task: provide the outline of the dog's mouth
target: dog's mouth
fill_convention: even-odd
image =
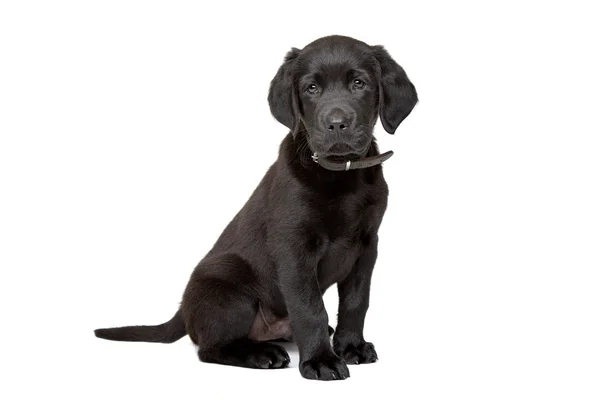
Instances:
[[[346,143],[335,143],[325,152],[320,155],[329,161],[336,162],[341,162],[354,161],[360,159],[363,152],[353,147]]]

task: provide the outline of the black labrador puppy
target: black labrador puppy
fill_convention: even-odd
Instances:
[[[299,347],[301,376],[310,379],[329,380],[349,378],[347,364],[374,363],[377,357],[373,344],[364,340],[363,327],[368,306],[371,275],[377,258],[378,230],[387,206],[388,188],[382,173],[381,156],[372,133],[379,115],[385,131],[392,134],[417,104],[417,93],[402,67],[396,63],[382,46],[371,46],[349,37],[330,36],[316,40],[301,50],[292,48],[271,83],[268,98],[271,111],[275,118],[291,130],[280,145],[279,155],[247,202],[225,229],[213,247],[194,270],[184,293],[180,308],[171,320],[159,326],[136,326],[95,330],[96,337],[113,340],[171,343],[188,334],[199,349],[199,359],[206,362],[253,368],[284,368],[290,363],[288,353],[273,340],[293,340]],[[322,297],[326,289],[337,283],[339,295],[338,322],[333,339]]]

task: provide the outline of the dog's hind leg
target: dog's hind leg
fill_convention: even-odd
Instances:
[[[181,309],[188,333],[199,348],[198,354],[201,361],[206,362],[252,368],[282,368],[287,366],[290,361],[288,354],[282,347],[274,344],[252,340],[248,337],[257,314],[258,304],[257,284],[252,269],[241,257],[228,254],[201,263],[193,273],[184,294]]]

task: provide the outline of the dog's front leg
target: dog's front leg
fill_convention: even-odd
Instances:
[[[326,380],[344,379],[350,376],[345,362],[335,354],[330,343],[328,328],[328,319],[317,277],[317,258],[295,242],[279,247],[281,251],[278,260],[278,271],[280,286],[290,318],[294,339],[299,348],[300,360],[299,368],[302,376],[309,379]]]
[[[377,237],[376,235],[368,241],[350,274],[342,281],[338,283],[339,302],[338,321],[333,341],[335,352],[349,364],[371,363],[377,361],[377,354],[372,343],[366,342],[363,336],[363,330],[365,318],[369,304],[370,285],[372,273],[377,257]]]

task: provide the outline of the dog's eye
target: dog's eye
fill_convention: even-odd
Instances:
[[[307,87],[306,91],[311,94],[315,94],[318,90],[318,88],[316,84],[312,84]]]
[[[363,81],[358,79],[355,79],[353,82],[353,87],[356,89],[363,89],[366,85],[367,84]]]

